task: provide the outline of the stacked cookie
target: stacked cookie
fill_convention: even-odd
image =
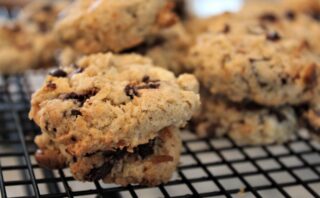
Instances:
[[[138,0],[112,0],[108,1],[80,0],[72,3],[63,11],[52,32],[61,47],[60,62],[62,66],[49,74],[43,86],[32,97],[32,106],[29,116],[41,127],[42,133],[34,140],[39,147],[36,158],[40,165],[51,169],[69,167],[74,177],[82,181],[96,181],[102,179],[107,183],[111,182],[123,185],[134,183],[149,185],[157,185],[168,181],[178,165],[181,147],[180,130],[200,107],[199,89],[197,79],[192,75],[181,75],[177,77],[171,72],[157,66],[168,67],[177,73],[181,73],[182,58],[187,52],[186,47],[189,43],[189,38],[182,25],[176,24],[177,16],[172,12],[173,6],[172,1]],[[134,53],[142,54],[153,59],[143,57]]]
[[[203,86],[203,111],[196,120],[198,133],[203,136],[211,133],[219,135],[228,134],[238,143],[253,144],[261,144],[287,141],[298,128],[300,123],[307,123],[305,117],[310,118],[308,123],[319,129],[319,119],[315,120],[316,113],[304,113],[306,109],[313,107],[319,94],[318,78],[320,70],[319,36],[320,25],[315,13],[319,7],[313,7],[314,11],[294,10],[284,4],[276,6],[268,4],[269,6],[257,8],[253,5],[247,6],[238,13],[225,15],[208,20],[206,28],[207,32],[203,33],[197,37],[197,41],[190,51],[190,63],[196,75]]]
[[[33,95],[30,116],[41,128],[43,134],[36,138],[36,142],[41,150],[36,154],[36,158],[40,164],[49,168],[59,168],[68,166],[76,179],[83,181],[93,181],[102,179],[106,182],[113,182],[123,185],[134,183],[150,185],[156,185],[169,180],[179,161],[181,143],[179,128],[185,125],[192,115],[199,107],[198,83],[193,75],[181,75],[176,78],[173,73],[161,68],[154,66],[151,60],[137,55],[116,55],[110,54],[98,54],[82,58],[76,66],[63,68],[53,71],[47,78],[42,88]]]
[[[28,69],[42,67],[50,65],[53,65],[55,53],[56,50],[59,45],[52,32],[53,26],[58,16],[59,12],[69,4],[69,0],[59,0],[55,1],[47,0],[37,0],[39,1],[34,1],[25,7],[18,15],[17,19],[10,21],[1,21],[0,26],[0,74],[7,74],[20,73]]]

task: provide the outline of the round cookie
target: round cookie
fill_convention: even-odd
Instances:
[[[19,21],[26,24],[35,26],[39,32],[46,33],[52,31],[54,25],[57,19],[60,12],[66,7],[70,4],[70,0],[35,0],[26,5],[19,13],[17,19]]]
[[[176,20],[176,16],[171,12],[172,4],[166,1],[144,0],[110,0],[106,1],[84,0],[80,0],[74,2],[65,12],[57,24],[55,29],[59,40],[64,44],[71,47],[84,54],[110,51],[117,52],[139,45],[149,36],[156,32],[163,27],[167,27],[173,24]]]
[[[57,144],[66,146],[69,153],[75,156],[82,156],[88,153],[126,147],[130,151],[138,145],[146,143],[157,136],[159,130],[169,126],[181,127],[185,125],[200,105],[199,96],[197,92],[198,84],[194,76],[185,74],[176,78],[172,72],[153,66],[151,60],[137,55],[126,55],[98,54],[82,58],[75,68],[70,67],[54,71],[47,78],[42,88],[35,93],[32,98],[32,107],[29,115],[41,128],[43,132],[48,134],[53,141]]]
[[[198,38],[197,42],[190,51],[190,62],[194,69],[196,75],[207,89],[213,94],[221,94],[236,102],[247,100],[268,106],[276,106],[288,104],[298,104],[310,101],[317,86],[317,78],[319,75],[319,57],[311,52],[308,46],[302,41],[283,37],[275,31],[265,33],[253,34],[206,33]]]
[[[251,103],[245,104],[238,104],[229,102],[224,98],[206,96],[202,98],[202,105],[203,103],[202,112],[193,121],[196,125],[195,129],[198,135],[202,137],[209,136],[214,136],[229,135],[237,144],[249,144],[253,145],[260,144],[281,143],[289,140],[296,131],[298,124],[297,118],[292,107],[287,106],[275,108],[270,108]]]

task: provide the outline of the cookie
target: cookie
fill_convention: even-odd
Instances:
[[[126,186],[129,184],[136,183],[144,185],[154,186],[168,181],[178,165],[181,149],[181,143],[180,132],[177,128],[169,127],[160,131],[158,137],[151,140],[146,144],[141,145],[135,148],[133,152],[128,152],[124,149],[120,151],[99,151],[95,153],[90,153],[85,156],[77,158],[72,157],[71,161],[67,162],[67,158],[62,155],[60,151],[44,133],[36,138],[36,142],[39,147],[35,155],[37,162],[43,167],[53,169],[65,167],[67,163],[69,164],[71,172],[72,172],[76,179],[84,181],[93,181],[101,179],[107,183],[114,183]]]
[[[176,20],[176,15],[170,11],[173,7],[172,3],[165,1],[143,0],[132,0],[134,1],[120,0],[98,1],[92,0],[79,0],[81,1],[76,1],[66,10],[56,26],[55,31],[59,40],[64,44],[73,48],[77,51],[86,54],[111,51],[115,52],[119,52],[125,49],[131,48],[140,44],[149,36],[161,29],[161,28],[171,26]]]
[[[66,0],[50,1],[49,0],[43,1],[37,0],[32,2],[22,9],[15,21],[5,21],[1,23],[0,28],[0,73],[7,74],[20,73],[26,71],[24,70],[54,65],[55,53],[59,46],[52,32],[52,28],[56,19],[57,19],[59,12],[70,2]]]
[[[34,39],[36,35],[35,31],[31,28],[27,26],[24,26],[20,24],[12,22],[5,22],[0,25],[0,73],[5,74],[15,73],[20,72],[37,65],[38,47],[41,43],[36,39]]]
[[[59,148],[62,154],[66,157],[68,162],[72,162],[79,158],[83,158],[93,153],[98,153],[106,155],[111,151],[121,154],[125,151],[131,153],[138,147],[158,137],[161,130],[170,127],[183,127],[200,105],[198,90],[198,83],[194,76],[188,74],[182,75],[176,78],[173,73],[161,68],[154,66],[151,60],[137,55],[114,55],[109,53],[94,55],[82,58],[76,65],[59,69],[50,73],[41,89],[32,96],[32,107],[29,115]],[[95,180],[84,174],[89,172],[83,171],[82,176],[74,175],[78,180]],[[118,160],[118,155],[112,156],[112,160]],[[89,159],[80,163],[93,163]],[[99,176],[99,179],[104,178],[104,174]],[[70,165],[71,171],[75,168]]]
[[[57,19],[60,12],[71,3],[70,2],[69,0],[57,0],[53,1],[49,0],[35,0],[26,5],[19,13],[17,19],[19,21],[22,23],[35,26],[39,32],[46,33],[52,31],[54,25]]]
[[[0,25],[0,73],[5,74],[21,73],[28,69],[50,66],[54,64],[54,54],[57,47],[57,44],[51,34],[42,34],[37,31],[33,26],[31,26],[17,22],[6,22],[1,24]]]
[[[143,55],[148,57],[153,60],[154,64],[172,71],[176,74],[180,74],[186,71],[186,67],[187,63],[185,57],[187,56],[188,50],[191,45],[191,38],[181,23],[177,23],[171,27],[164,29],[160,31],[156,34],[149,38],[141,44],[132,48],[124,50],[124,51],[120,53],[135,53]],[[79,60],[84,54],[80,53],[69,47],[65,47],[59,55],[59,61],[61,65],[68,65]]]
[[[194,69],[195,74],[207,89],[213,94],[220,94],[235,102],[250,101],[267,106],[279,106],[289,104],[291,105],[304,103],[310,101],[317,86],[317,79],[319,75],[319,57],[313,53],[305,42],[284,37],[274,30],[270,32],[237,34],[221,33],[206,33],[199,37],[196,44],[190,49],[190,63]]]
[[[202,111],[192,122],[196,125],[195,130],[200,137],[229,135],[237,144],[245,144],[254,145],[259,144],[282,143],[289,140],[296,132],[298,125],[298,120],[295,112],[293,108],[289,106],[284,106],[275,108],[267,107],[252,103],[234,103],[229,101],[225,98],[214,96],[202,96],[202,105],[203,103]]]

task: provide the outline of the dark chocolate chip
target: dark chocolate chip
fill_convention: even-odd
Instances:
[[[112,169],[115,162],[115,160],[113,159],[109,159],[111,160],[106,161],[103,165],[97,168],[92,169],[85,177],[85,180],[92,181],[96,181],[102,179],[108,174],[110,173]]]
[[[175,1],[175,5],[173,11],[182,19],[186,19],[187,17],[186,4],[185,0],[175,0],[174,3]]]
[[[71,141],[75,142],[76,140],[77,142],[77,138],[75,136],[71,136]]]
[[[273,23],[278,21],[278,17],[273,13],[265,13],[258,18],[262,21],[272,22]]]
[[[315,20],[320,22],[320,12],[319,11],[315,11],[311,13],[310,12],[311,17]]]
[[[227,23],[226,25],[225,23],[224,28],[222,31],[222,33],[226,34],[230,32],[230,27]]]
[[[211,135],[215,134],[216,130],[220,127],[220,125],[216,123],[211,123],[206,129],[208,134],[213,134]]]
[[[150,140],[147,144],[143,144],[138,146],[138,147],[134,149],[134,152],[139,154],[140,155],[142,159],[144,159],[149,156],[153,154],[154,152],[154,150],[155,140]]]
[[[48,74],[55,77],[66,77],[67,75],[67,74],[64,70],[60,69],[56,69],[52,71]]]
[[[125,88],[124,90],[126,94],[126,95],[130,97],[131,100],[132,98],[133,100],[134,96],[140,96],[139,94],[136,86],[128,84]]]
[[[47,4],[43,6],[42,9],[43,11],[47,12],[51,12],[53,10],[53,6],[51,4]]]
[[[48,24],[45,22],[39,22],[39,25],[38,26],[40,31],[43,33],[47,32],[49,28],[48,29]]]
[[[79,116],[82,116],[82,114],[79,110],[74,109],[72,110],[71,111],[71,115],[73,116],[77,116],[75,117]]]
[[[49,123],[46,119],[45,124],[45,130],[48,131],[49,131]]]
[[[65,99],[73,99],[77,100],[80,96],[73,92],[70,93],[65,95],[64,98]]]
[[[148,86],[148,88],[152,89],[156,89],[160,87],[160,84],[158,83],[149,83]]]
[[[147,42],[145,42],[135,47],[128,49],[125,50],[120,53],[135,53],[142,54],[142,55],[146,54],[148,50],[162,45],[167,41],[166,38],[159,36],[151,39]]]
[[[282,85],[286,85],[288,82],[289,81],[285,78],[281,78],[281,83]]]
[[[117,153],[113,150],[108,150],[110,151],[104,151],[103,154],[104,157],[110,157],[116,154]]]
[[[98,150],[90,153],[87,153],[83,156],[86,157],[90,157],[102,151]],[[114,154],[114,151],[113,152]]]
[[[77,94],[73,92],[72,92],[68,94],[64,95],[63,99],[67,100],[69,99],[78,101],[80,104],[81,107],[87,99],[88,100],[91,97],[95,95],[98,91],[96,89],[92,89],[94,90],[89,91],[84,94]]]
[[[297,116],[298,117],[302,117],[305,112],[309,110],[310,107],[309,104],[305,103],[303,104],[302,104],[298,106],[293,106],[295,112]]]
[[[54,90],[58,87],[57,86],[56,84],[51,82],[50,80],[46,86],[48,89]]]
[[[110,173],[116,161],[122,158],[123,158],[126,153],[126,151],[124,150],[117,150],[116,152],[114,151],[107,151],[103,152],[103,154],[105,158],[105,163],[101,166],[97,168],[92,169],[85,177],[85,180],[91,181],[95,181],[99,180],[103,178],[108,174]],[[94,154],[97,153],[96,151]],[[91,155],[93,155],[92,153]]]
[[[149,82],[150,78],[149,76],[145,75],[142,80],[142,82],[147,83]]]
[[[281,112],[275,109],[269,109],[269,112],[274,115],[279,122],[282,122],[287,120],[287,117]]]
[[[264,108],[264,106],[252,101],[246,100],[245,99],[242,103],[238,103],[230,102],[230,105],[237,109],[238,110],[245,110],[254,111],[259,110],[263,108]]]
[[[286,18],[291,21],[293,21],[294,20],[296,16],[295,12],[291,11],[293,10],[288,10],[285,14]]]
[[[249,58],[249,62],[252,64],[256,63],[257,62],[269,61],[271,59],[268,57],[264,57],[262,58]]]
[[[317,69],[316,65],[312,65],[310,68],[310,69],[305,75],[303,79],[304,81],[308,86],[309,87],[314,87],[317,83],[317,76],[316,67]]]
[[[272,41],[274,41],[275,42],[280,40],[281,39],[280,35],[276,32],[270,32],[266,35],[266,39]]]

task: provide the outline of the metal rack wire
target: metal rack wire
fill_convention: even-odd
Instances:
[[[227,137],[216,139],[199,139],[193,133],[186,131],[182,132],[183,144],[183,149],[180,166],[171,181],[167,184],[151,188],[135,185],[124,187],[100,182],[86,183],[75,181],[67,169],[50,171],[39,167],[34,158],[34,153],[36,149],[33,139],[41,131],[28,119],[29,103],[31,94],[41,83],[45,72],[39,71],[13,76],[0,76],[0,198],[15,197],[46,197],[50,198],[59,197],[152,197],[272,197],[320,197],[320,144],[311,139],[303,129],[300,134],[290,142],[282,145],[254,146],[243,146],[235,144],[232,140]],[[0,7],[0,15],[15,16],[14,12],[10,12]]]
[[[167,184],[151,188],[135,185],[124,187],[99,182],[89,183],[81,183],[73,179],[68,169],[51,171],[39,167],[34,158],[34,153],[36,149],[33,139],[41,130],[28,120],[29,102],[30,95],[40,83],[44,74],[31,72],[30,75],[4,76],[0,77],[0,197],[88,197],[235,197],[239,196],[252,197],[320,197],[320,145],[311,139],[303,129],[297,138],[286,144],[281,145],[255,146],[243,146],[237,145],[230,139],[226,137],[217,139],[200,139],[188,131],[182,132],[183,142],[183,149],[180,166],[171,181]]]

